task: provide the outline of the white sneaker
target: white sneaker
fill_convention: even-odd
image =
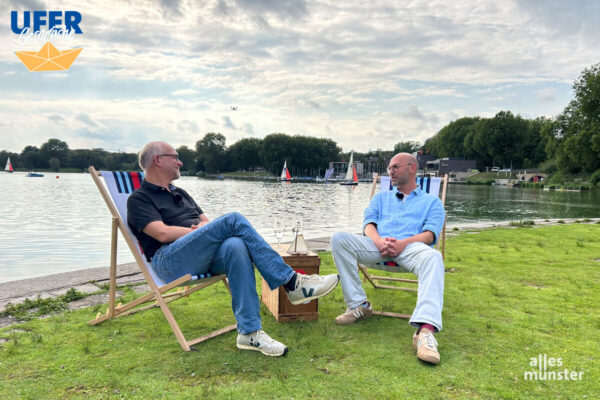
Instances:
[[[322,276],[317,274],[311,275],[297,274],[295,289],[292,291],[287,291],[287,295],[291,303],[295,305],[308,302],[326,295],[335,288],[339,280],[338,275],[334,274]]]
[[[437,349],[438,343],[433,334],[434,333],[427,329],[421,329],[419,333],[415,333],[413,337],[413,345],[417,352],[417,356],[420,360],[434,364],[438,364],[440,361],[440,357],[439,353]]]
[[[281,356],[286,354],[288,350],[287,346],[273,339],[262,330],[259,330],[246,335],[242,334],[238,334],[237,339],[237,348],[244,350],[253,350],[260,351],[262,354],[270,356]]]
[[[361,320],[367,319],[372,317],[373,313],[372,307],[371,303],[367,301],[367,307],[360,305],[357,307],[352,309],[348,308],[344,313],[335,318],[335,323],[339,325],[348,325]]]

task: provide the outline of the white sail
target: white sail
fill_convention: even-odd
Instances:
[[[13,170],[10,160],[10,159],[8,156],[7,161],[5,167],[4,171],[5,170],[6,171],[12,172]]]
[[[353,151],[351,154],[350,160],[348,164],[348,167],[347,172],[345,178],[346,181],[352,181],[353,179],[353,172],[352,168],[353,162]]]
[[[288,179],[287,178],[287,173],[286,175],[287,165],[287,161],[284,161],[284,164],[280,178],[282,180]]]

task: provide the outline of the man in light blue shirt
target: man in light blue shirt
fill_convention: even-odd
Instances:
[[[439,363],[440,358],[434,333],[442,329],[443,288],[444,284],[444,266],[441,254],[432,247],[437,241],[445,220],[445,209],[438,197],[427,194],[416,185],[417,160],[409,153],[398,153],[391,159],[388,170],[392,182],[396,190],[382,191],[374,196],[364,212],[363,236],[346,233],[336,233],[331,240],[333,257],[338,270],[347,310],[334,321],[338,324],[345,325],[373,316],[373,312],[360,280],[357,263],[370,264],[394,261],[401,269],[417,274],[419,281],[417,303],[409,323],[418,329],[412,339],[419,359],[434,364]]]

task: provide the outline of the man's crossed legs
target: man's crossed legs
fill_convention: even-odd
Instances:
[[[232,308],[236,319],[238,332],[237,347],[241,349],[257,350],[266,355],[275,356],[284,355],[287,351],[287,347],[271,338],[262,330],[259,301],[256,289],[254,265],[273,291],[283,284],[291,304],[300,304],[323,296],[334,290],[339,278],[334,274],[325,276],[296,274],[282,259],[241,214],[234,212],[224,215],[184,236],[172,243],[161,247],[152,258],[152,264],[157,274],[165,281],[171,281],[186,274],[199,275],[209,272],[215,274],[226,274],[229,282],[232,298]]]

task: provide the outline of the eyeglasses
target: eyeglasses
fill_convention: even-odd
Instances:
[[[415,164],[416,163],[411,162],[410,163],[402,164],[398,164],[390,165],[387,169],[388,172],[396,171],[397,170],[404,166]]]
[[[171,157],[177,161],[181,161],[178,156],[178,154],[157,154],[157,156],[161,157],[159,156]]]

